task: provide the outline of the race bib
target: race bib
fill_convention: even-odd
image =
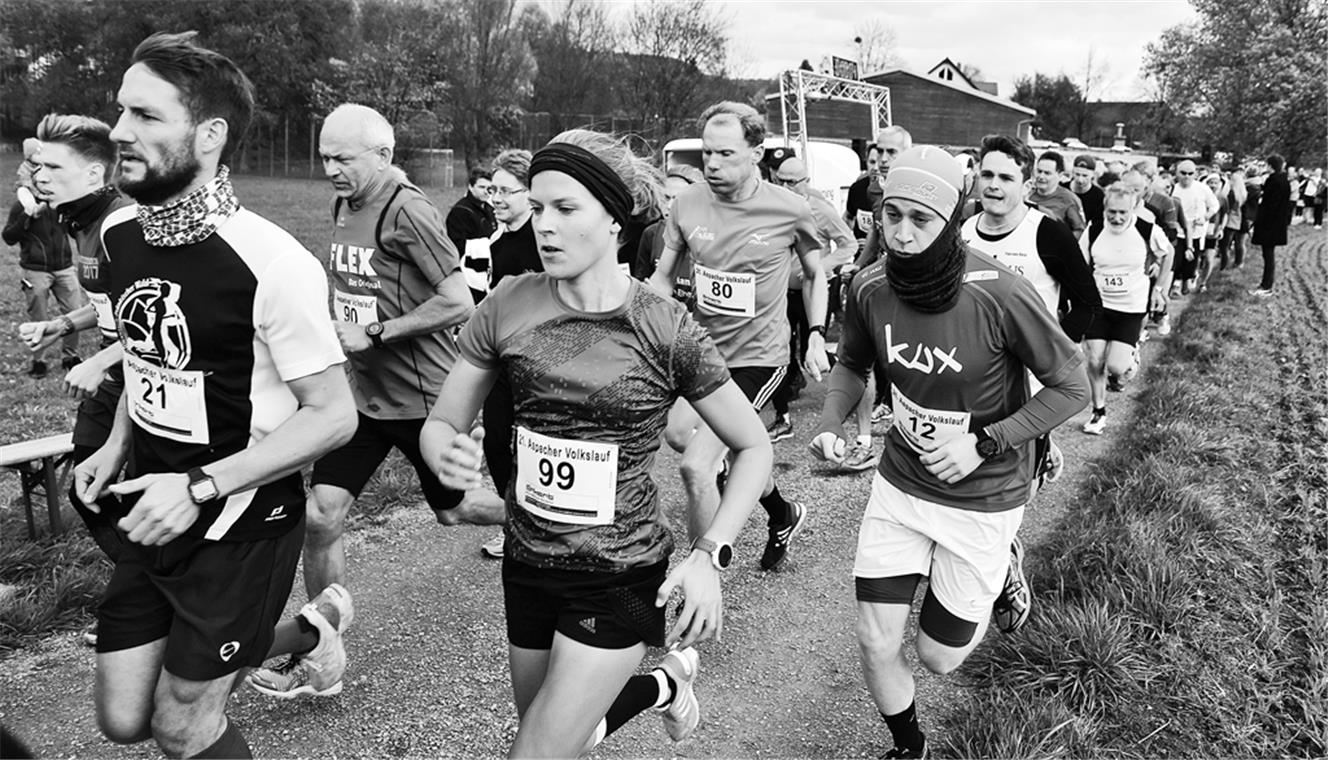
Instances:
[[[706,267],[699,264],[694,265],[695,290],[698,307],[709,313],[730,316],[753,318],[755,314],[755,273],[731,273]]]
[[[517,471],[516,478],[516,502],[533,515],[558,523],[585,525],[607,525],[613,522],[615,512],[618,445],[562,439],[543,435],[518,426],[516,432]]]
[[[339,321],[355,324],[368,325],[378,320],[377,301],[376,296],[370,295],[349,294],[339,290],[334,290],[334,302],[336,317]]]
[[[131,418],[141,427],[154,435],[184,443],[209,444],[208,418],[204,392],[204,373],[200,371],[175,370],[152,365],[129,353],[124,354],[125,381],[125,394]]]
[[[619,270],[624,274],[631,276],[631,264],[623,262],[619,262],[618,265]]]
[[[1099,290],[1102,296],[1126,296],[1139,284],[1139,280],[1144,275],[1123,274],[1095,273]]]
[[[929,409],[915,403],[892,385],[891,390],[894,425],[907,443],[917,452],[923,453],[924,447],[944,442],[958,436],[969,432],[971,413]]]
[[[114,313],[109,294],[98,292],[87,292],[88,297],[95,310],[97,326],[104,336],[113,337],[117,335],[117,328]]]
[[[858,210],[855,214],[855,219],[858,231],[865,234],[870,232],[873,224],[873,216],[870,211]]]

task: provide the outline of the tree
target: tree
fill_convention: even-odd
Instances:
[[[1323,52],[1328,46],[1328,12],[1319,0],[1192,0],[1199,20],[1167,29],[1146,51],[1143,74],[1154,81],[1167,104],[1191,119],[1190,145],[1211,144],[1236,156],[1282,152],[1291,164],[1322,164],[1325,159],[1324,135],[1328,133],[1328,96],[1323,85],[1328,79],[1328,63]]]
[[[555,130],[565,129],[570,123],[563,115],[605,113],[613,107],[613,62],[616,45],[616,31],[609,13],[611,5],[591,0],[560,0],[551,23],[530,42],[538,65],[531,110],[555,114]]]
[[[683,124],[696,117],[713,96],[710,80],[724,76],[727,57],[729,20],[705,0],[645,0],[634,5],[625,26],[623,51],[626,57],[620,88],[620,102],[626,111],[654,128],[651,136],[661,141],[680,133]]]
[[[1080,99],[1073,111],[1073,126],[1074,136],[1081,139],[1088,134],[1092,126],[1090,102],[1097,93],[1104,87],[1109,71],[1109,67],[1097,59],[1095,47],[1089,46],[1086,56],[1085,64],[1077,83]]]
[[[1038,119],[1042,124],[1041,135],[1049,139],[1057,140],[1078,134],[1075,124],[1076,115],[1083,102],[1081,91],[1064,73],[1054,78],[1039,73],[1031,77],[1022,77],[1015,81],[1015,90],[1011,99],[1019,104],[1035,109],[1038,113]]]
[[[861,75],[865,76],[881,72],[901,65],[902,61],[897,52],[898,46],[896,35],[893,29],[877,18],[871,18],[857,24],[854,29],[856,52],[862,67]]]

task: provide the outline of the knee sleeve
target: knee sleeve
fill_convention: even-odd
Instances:
[[[911,605],[918,585],[922,577],[919,573],[909,575],[879,578],[871,578],[855,577],[855,587],[856,599],[860,602],[886,604],[902,604]]]
[[[968,645],[972,640],[977,628],[977,623],[964,620],[951,613],[935,596],[930,586],[925,595],[919,618],[919,628],[937,642],[951,647],[960,648]]]

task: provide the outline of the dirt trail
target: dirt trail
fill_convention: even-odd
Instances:
[[[351,661],[344,694],[331,700],[281,702],[241,687],[229,710],[261,757],[465,757],[502,755],[516,728],[508,688],[498,563],[481,559],[476,548],[492,531],[476,528],[444,529],[421,510],[399,510],[386,524],[356,533],[351,543],[350,583],[357,605],[356,625],[347,638]],[[737,559],[725,582],[727,616],[724,641],[707,643],[702,650],[702,725],[686,743],[671,745],[654,715],[642,716],[608,740],[595,757],[875,757],[885,749],[883,728],[862,685],[853,630],[854,606],[850,574],[858,526],[870,477],[827,474],[802,452],[821,402],[822,390],[810,388],[793,407],[797,436],[775,446],[782,492],[810,505],[810,522],[781,573],[765,574],[755,567],[765,535],[763,513],[754,516],[738,545]],[[0,663],[0,719],[43,757],[160,757],[154,745],[117,748],[99,737],[92,712],[93,653],[66,633]],[[1078,432],[1088,413],[1081,413],[1056,435],[1068,459],[1065,476],[1029,509],[1022,534],[1033,555],[1044,532],[1063,510],[1073,508],[1083,480],[1097,457],[1126,434],[1134,410],[1133,389],[1110,398],[1111,426],[1098,438]],[[963,688],[952,678],[934,677],[919,668],[919,711],[925,730],[934,730],[942,713]],[[676,456],[661,453],[655,472],[674,525],[683,525]],[[1133,387],[1146,383],[1150,358],[1164,341],[1155,339],[1146,345],[1144,371]]]

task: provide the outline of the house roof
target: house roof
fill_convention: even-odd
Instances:
[[[934,75],[937,71],[948,65],[950,69],[972,88],[976,90],[980,89],[962,70],[957,64],[947,57],[931,68],[927,73],[928,77]]]
[[[902,67],[895,67],[864,77],[864,81],[874,84],[883,84],[879,80],[889,75],[900,74],[916,78],[937,86],[946,87],[969,96],[981,99],[1032,116],[1036,116],[1037,111],[1001,97],[989,94],[975,88],[967,87],[913,71]]]

